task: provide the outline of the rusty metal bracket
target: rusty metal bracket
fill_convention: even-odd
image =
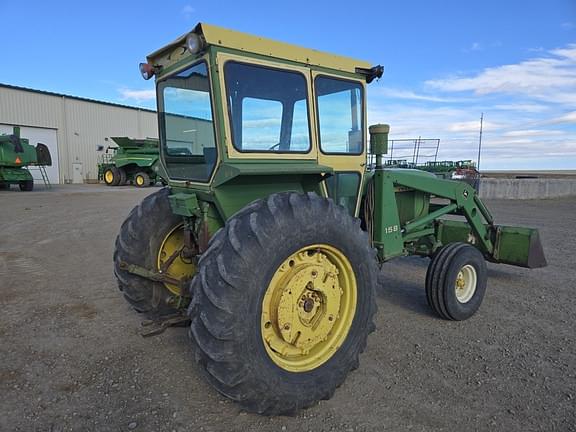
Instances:
[[[180,314],[176,314],[157,321],[153,320],[147,320],[142,322],[141,326],[146,328],[141,331],[141,337],[148,337],[157,335],[163,333],[166,329],[170,327],[177,326],[185,324],[186,325],[190,323],[190,319],[185,316]]]
[[[167,283],[175,285],[181,287],[181,281],[166,275],[160,272],[153,271],[137,265],[127,263],[122,261],[118,264],[121,269],[146,279],[149,279],[158,282]]]
[[[181,293],[187,292],[185,286],[189,279],[183,279],[179,280],[162,273],[162,271],[157,272],[134,264],[130,264],[122,261],[118,264],[120,268],[130,273],[146,279],[162,283],[166,283],[178,286]],[[182,309],[187,307],[191,300],[191,296],[181,295],[175,295],[170,297],[169,304],[178,309]]]

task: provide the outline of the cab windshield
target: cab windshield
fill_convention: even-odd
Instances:
[[[170,178],[190,180],[204,182],[208,181],[216,163],[217,155],[212,104],[210,94],[210,84],[206,62],[201,62],[163,81],[158,84],[158,95],[160,119],[160,136],[164,161]]]

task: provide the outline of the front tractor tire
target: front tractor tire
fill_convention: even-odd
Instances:
[[[427,271],[425,285],[428,304],[441,318],[458,321],[468,319],[476,313],[482,303],[486,289],[487,281],[487,267],[483,256],[479,250],[467,243],[450,243],[439,250],[430,263]]]
[[[187,297],[177,285],[154,281],[129,272],[126,266],[131,264],[147,270],[160,272],[175,279],[191,279],[195,271],[195,263],[181,255],[184,240],[182,218],[172,213],[168,200],[169,188],[164,188],[146,197],[146,198],[132,210],[122,225],[115,244],[114,261],[114,271],[118,281],[119,288],[130,305],[149,319],[157,321],[179,313],[177,306],[182,296]]]
[[[345,209],[315,194],[278,193],[252,203],[230,218],[222,229],[212,237],[208,249],[199,260],[199,270],[192,282],[193,299],[189,309],[191,324],[190,335],[196,350],[196,358],[212,385],[222,394],[238,402],[246,410],[268,415],[292,413],[323,399],[329,399],[351,370],[357,368],[360,354],[365,348],[368,334],[374,330],[373,318],[376,310],[374,291],[377,281],[377,260],[366,233],[360,228],[360,221],[350,216]]]

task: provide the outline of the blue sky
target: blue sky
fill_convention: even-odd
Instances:
[[[144,107],[154,107],[153,83],[141,80],[137,67],[147,54],[191,29],[198,20],[283,41],[368,60],[385,66],[384,78],[369,86],[369,121],[391,123],[393,138],[441,138],[440,159],[475,158],[480,114],[485,116],[482,169],[576,169],[576,0],[487,0],[480,2],[449,0],[389,1],[355,3],[331,1],[203,1],[129,2],[101,0],[97,2],[25,1],[0,0],[2,68],[0,82],[15,85]]]

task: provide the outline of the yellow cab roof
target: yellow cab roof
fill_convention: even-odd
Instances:
[[[186,48],[186,38],[191,32],[202,36],[207,45],[217,46],[276,58],[300,63],[311,66],[318,66],[345,72],[356,73],[356,68],[370,68],[372,64],[368,62],[311,49],[227,29],[203,23],[199,23],[192,31],[185,34],[169,44],[147,56],[148,62],[152,64],[160,64],[165,67],[175,63],[186,56],[190,55]]]

